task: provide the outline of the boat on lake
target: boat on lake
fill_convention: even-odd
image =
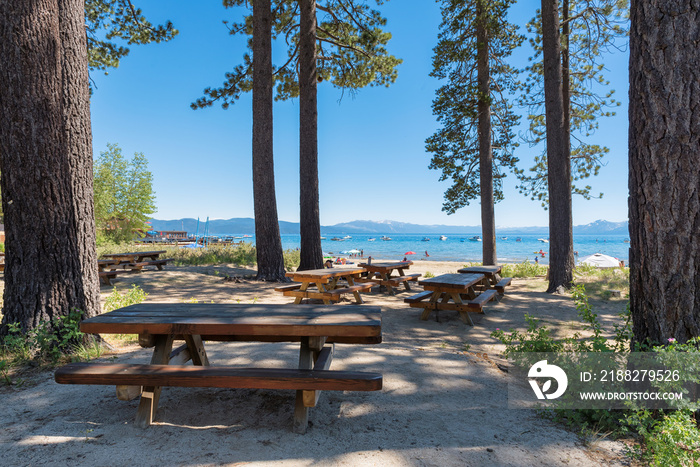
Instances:
[[[368,241],[372,242],[377,240],[375,239],[377,238],[370,237],[372,238],[368,238]]]
[[[537,240],[544,243],[549,243],[549,240],[548,239],[540,238]]]
[[[447,239],[447,237],[443,235],[441,235],[439,239],[442,241],[448,240]]]
[[[482,240],[480,236],[477,235],[472,237],[468,240],[472,241],[481,242]]]
[[[421,241],[430,241],[430,238],[428,237],[423,237]]]
[[[386,236],[382,236],[380,239],[380,240],[385,241],[389,241],[393,240],[391,238]]]

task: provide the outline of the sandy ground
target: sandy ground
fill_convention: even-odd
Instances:
[[[195,388],[164,388],[154,425],[144,430],[133,426],[138,401],[117,401],[113,387],[56,384],[50,371],[32,375],[22,386],[1,386],[0,437],[3,465],[268,465],[404,465],[433,466],[628,465],[623,443],[604,440],[586,441],[530,410],[507,409],[507,375],[498,366],[502,346],[489,334],[496,329],[525,329],[524,313],[539,317],[563,336],[579,329],[571,296],[546,295],[544,279],[514,280],[501,303],[487,305],[484,315],[473,315],[474,328],[461,323],[456,312],[441,312],[436,321],[434,313],[427,322],[419,320],[421,309],[411,308],[401,300],[413,292],[402,291],[395,297],[382,293],[362,294],[367,304],[382,306],[383,344],[364,347],[337,344],[332,369],[366,370],[384,374],[384,390],[366,393],[325,391],[310,415],[311,424],[305,436],[291,432],[294,392]],[[290,303],[291,299],[273,291],[275,284],[224,280],[228,276],[253,274],[254,270],[223,266],[215,267],[168,267],[163,271],[149,271],[138,275],[120,276],[115,286],[122,291],[135,283],[148,293],[147,302],[179,302],[188,300],[241,303]],[[299,353],[293,344],[207,343],[210,361],[215,364],[294,367]],[[134,345],[124,345],[102,359],[148,363],[151,352]],[[457,271],[458,263],[416,261],[410,272],[441,274]],[[594,303],[603,323],[610,324],[624,307],[623,300]],[[113,290],[103,286],[103,298]]]

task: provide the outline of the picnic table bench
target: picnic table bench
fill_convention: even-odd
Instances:
[[[417,282],[424,287],[425,291],[407,298],[403,301],[412,307],[423,308],[424,310],[420,318],[426,321],[432,311],[445,310],[455,310],[459,312],[461,320],[466,324],[473,325],[469,312],[483,313],[483,305],[494,298],[496,289],[489,289],[477,294],[476,286],[486,279],[484,274],[446,274]]]
[[[118,398],[128,400],[141,396],[136,418],[137,425],[145,428],[153,422],[162,386],[276,389],[296,390],[293,430],[303,434],[308,426],[309,408],[316,406],[321,390],[375,391],[382,388],[383,377],[379,373],[330,370],[335,344],[376,344],[381,342],[381,310],[377,307],[358,306],[334,307],[322,306],[300,307],[287,305],[195,304],[144,303],[123,308],[85,320],[81,324],[81,331],[94,334],[114,333],[121,334],[138,333],[141,347],[155,347],[150,364],[71,363],[55,371],[55,382],[65,384],[116,385]],[[300,355],[297,368],[246,368],[211,365],[204,346],[206,341],[300,342]],[[185,340],[184,344],[173,350],[175,340]],[[191,359],[193,366],[185,365]]]
[[[368,272],[367,277],[361,277],[355,280],[358,282],[374,282],[386,288],[387,292],[391,295],[396,295],[395,287],[402,283],[407,291],[411,290],[409,282],[418,280],[421,274],[406,274],[405,270],[409,268],[414,263],[411,261],[403,261],[399,262],[362,263],[358,266],[365,268]],[[398,271],[398,276],[391,276],[394,271]]]
[[[296,283],[276,287],[275,290],[289,296],[295,297],[294,304],[300,304],[304,298],[323,300],[324,304],[340,301],[342,295],[352,293],[357,304],[364,303],[359,292],[368,292],[375,282],[355,283],[362,273],[366,272],[365,268],[357,267],[352,268],[329,268],[291,272],[285,274]],[[342,279],[346,280],[348,285],[344,287],[338,283]]]

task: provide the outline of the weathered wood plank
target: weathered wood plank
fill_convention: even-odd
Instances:
[[[64,384],[108,385],[137,385],[167,387],[201,387],[300,390],[328,390],[373,391],[382,389],[382,376],[376,373],[307,369],[250,368],[179,365],[98,364],[81,362],[69,364],[56,370],[55,377],[57,383]]]

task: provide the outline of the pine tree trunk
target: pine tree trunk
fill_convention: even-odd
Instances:
[[[487,21],[487,13],[483,0],[478,0],[476,7],[477,66],[479,98],[478,105],[478,124],[480,167],[480,192],[481,208],[483,265],[497,265],[493,181],[493,160],[491,126],[490,86],[489,39],[486,25]]]
[[[63,107],[67,152],[70,168],[69,174],[75,224],[73,228],[82,278],[76,285],[80,302],[76,307],[84,311],[86,317],[98,314],[100,309],[100,290],[98,270],[94,267],[97,262],[95,214],[94,215],[93,163],[88,63],[84,8],[84,0],[65,0],[59,3],[59,16],[62,51]]]
[[[564,104],[563,99],[558,0],[541,0],[542,22],[543,54],[546,124],[546,141],[548,165],[549,209],[549,232],[550,236],[549,249],[549,279],[548,292],[554,292],[559,286],[570,287],[573,279],[573,246],[571,184],[571,171],[570,148],[567,144],[564,119]]]
[[[92,213],[91,174],[86,173],[85,159],[91,159],[89,116],[89,101],[86,97],[87,52],[83,20],[84,4],[77,2],[62,3],[60,11],[57,2],[46,0],[34,2],[4,2],[0,4],[0,152],[2,200],[5,215],[6,251],[5,282],[2,333],[6,332],[8,323],[19,323],[24,330],[35,328],[41,321],[53,321],[78,307],[88,317],[98,310],[98,298],[93,218],[86,220]],[[72,186],[83,183],[89,186]]]
[[[700,165],[700,50],[698,46],[700,11],[696,0],[635,0],[631,8],[630,52],[629,159],[630,301],[635,341],[642,342],[648,339],[656,343],[667,343],[670,337],[682,342],[700,335],[700,179],[697,172]]]
[[[300,112],[300,226],[301,246],[299,271],[323,268],[323,257],[321,243],[319,201],[317,122],[317,95],[316,46],[316,0],[300,0],[299,72]]]
[[[273,150],[273,84],[271,50],[272,17],[270,0],[253,0],[253,142],[252,146],[253,160],[253,181],[257,264],[258,270],[256,279],[266,281],[286,281],[285,274],[283,253],[279,228],[275,192]]]

